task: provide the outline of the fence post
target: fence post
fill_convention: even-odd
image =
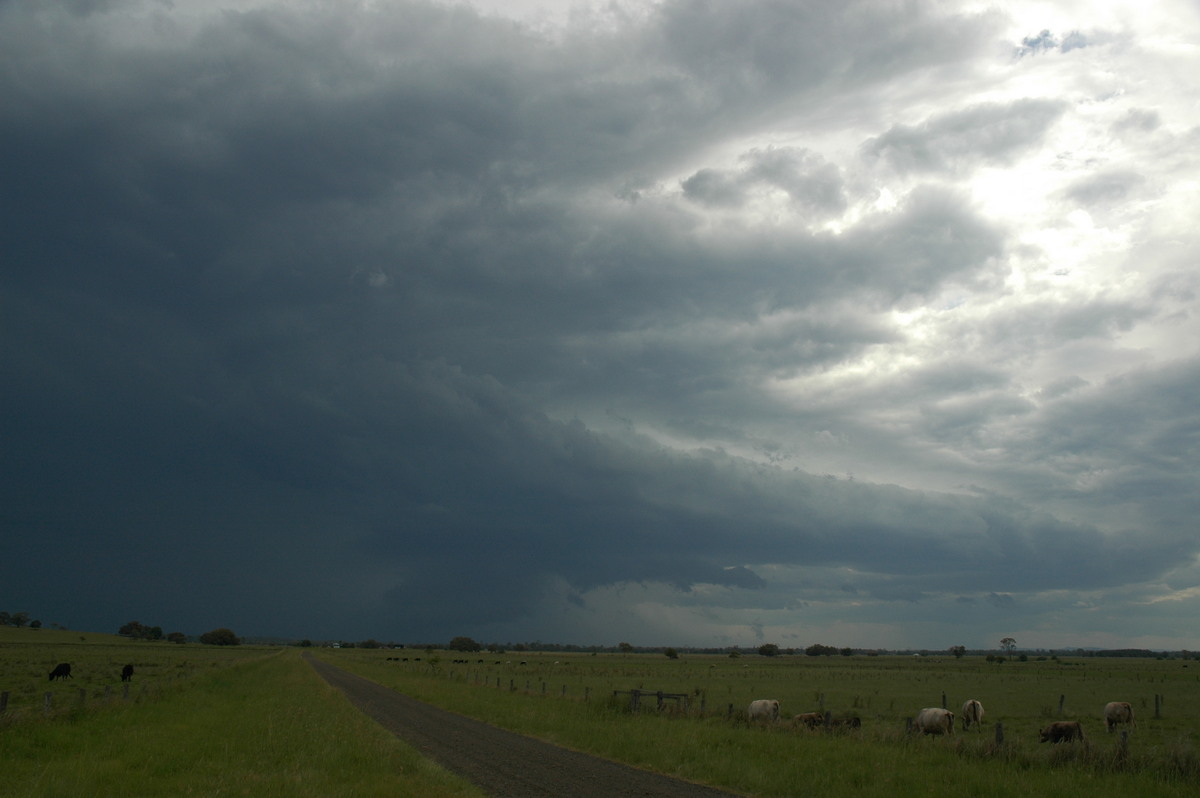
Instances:
[[[1003,725],[1001,722],[997,722],[995,728],[995,741],[997,745],[1002,745],[1004,741]]]
[[[126,681],[123,685],[123,697],[126,701],[129,697],[130,684]]]
[[[731,702],[729,705],[728,703],[727,714],[727,718],[732,718],[733,710],[733,705]]]
[[[942,697],[942,708],[945,709],[947,708],[947,697],[945,692],[943,690]]]
[[[1065,694],[1060,694],[1059,705],[1059,714],[1061,717],[1064,713]]]
[[[0,692],[0,714],[4,714],[6,711],[10,693],[9,691]]]
[[[586,686],[585,689],[585,702],[588,702],[590,698],[590,686]]]
[[[44,695],[44,712],[49,713],[51,710],[53,693],[47,691]]]
[[[1162,699],[1162,696],[1158,694],[1155,694],[1155,711],[1154,715],[1155,719],[1161,719],[1160,711]]]
[[[86,688],[79,688],[79,705],[82,707],[86,702]]]
[[[913,725],[913,717],[906,717],[905,730],[906,734],[911,734]]]

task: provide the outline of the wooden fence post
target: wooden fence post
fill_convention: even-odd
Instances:
[[[1162,718],[1160,712],[1162,700],[1162,696],[1158,694],[1155,694],[1155,711],[1154,716],[1156,720]]]
[[[1002,745],[1004,741],[1003,725],[1001,722],[997,722],[995,728],[995,741],[997,745]]]
[[[49,713],[51,710],[53,693],[47,691],[44,695],[44,712]]]
[[[0,714],[4,714],[6,711],[10,693],[9,691],[0,692]]]
[[[1059,705],[1059,714],[1061,717],[1064,713],[1065,694],[1060,694]]]
[[[87,692],[86,688],[79,688],[79,705],[82,707],[86,702],[86,694]]]
[[[945,692],[943,690],[942,695],[942,708],[945,709],[947,708],[947,697]]]

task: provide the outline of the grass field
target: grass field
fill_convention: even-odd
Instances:
[[[0,717],[0,796],[60,797],[65,796],[298,796],[302,797],[377,796],[479,798],[482,792],[433,765],[349,705],[342,696],[325,684],[295,650],[248,647],[212,647],[106,640],[73,642],[44,638],[15,642],[8,634],[0,639],[0,688],[16,695],[36,693],[35,707],[23,706]],[[119,662],[135,662],[134,690],[130,699],[102,699],[104,682],[119,683]],[[58,661],[70,661],[80,677],[67,683],[48,684],[48,670]],[[43,714],[40,696],[49,688],[65,698],[50,715]],[[77,682],[90,694],[82,706],[76,701]]]
[[[510,728],[620,760],[757,795],[786,797],[818,788],[823,794],[853,796],[925,795],[949,790],[983,796],[1019,793],[1069,795],[1194,795],[1200,787],[1200,759],[1196,752],[1200,713],[1200,663],[1175,660],[1068,659],[993,664],[980,658],[750,657],[688,656],[674,661],[655,655],[470,655],[468,664],[454,663],[465,655],[449,652],[384,652],[356,650],[320,651],[324,659],[429,701]],[[745,721],[745,706],[755,698],[779,698],[785,717],[823,708],[835,715],[861,717],[861,730],[831,735],[781,725],[764,730]],[[953,710],[968,698],[980,699],[987,711],[981,733],[958,731],[951,739],[906,735],[906,720],[924,706],[942,706],[942,693]],[[689,713],[629,712],[626,698],[613,699],[613,691],[632,688],[689,694]],[[1060,696],[1066,718],[1083,721],[1087,745],[1041,745],[1037,731],[1059,715]],[[1099,714],[1108,700],[1128,700],[1134,705],[1138,724],[1123,748],[1118,733],[1107,734]],[[1004,743],[996,744],[995,723],[1003,724]],[[1154,718],[1155,696],[1160,696],[1160,717]]]
[[[1175,660],[1064,659],[996,664],[977,658],[757,657],[543,654],[465,655],[455,652],[319,649],[317,656],[419,698],[505,727],[614,759],[753,795],[885,796],[1054,794],[1058,796],[1193,796],[1200,787],[1200,663]],[[0,630],[0,691],[10,692],[9,707],[0,720],[0,796],[121,795],[472,796],[478,791],[428,762],[364,717],[314,674],[295,649],[134,642],[110,636],[27,630]],[[861,730],[836,734],[748,723],[744,707],[754,698],[778,698],[785,716],[818,709],[861,718]],[[923,706],[941,706],[943,693],[952,710],[969,697],[984,702],[984,730],[941,738],[905,734],[905,721]],[[635,689],[688,694],[689,712],[629,711],[627,697],[613,698],[613,691]],[[1040,745],[1036,731],[1058,715],[1061,696],[1066,717],[1084,722],[1086,745]],[[1108,700],[1130,700],[1138,716],[1124,748],[1117,734],[1105,734],[1099,711]],[[129,699],[120,695],[119,667],[132,662],[136,670]],[[75,679],[48,683],[52,666],[71,661]],[[43,711],[46,691],[55,692],[52,712]],[[995,743],[995,723],[1003,724],[1004,743]]]

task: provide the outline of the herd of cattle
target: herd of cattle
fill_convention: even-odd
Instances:
[[[955,714],[946,708],[929,707],[919,710],[912,727],[921,734],[936,735],[951,735],[955,728]],[[811,729],[826,727],[833,728],[859,728],[862,722],[858,717],[834,718],[825,713],[810,712],[795,715],[792,720],[794,725]],[[1055,721],[1039,731],[1041,742],[1060,743],[1085,740],[1080,721]],[[1107,732],[1112,732],[1118,724],[1136,728],[1132,706],[1127,702],[1110,702],[1104,707],[1103,716]],[[777,699],[759,699],[751,702],[747,712],[749,719],[756,722],[778,722],[781,714],[780,703]],[[961,708],[961,721],[965,731],[973,727],[979,730],[984,714],[983,704],[975,699],[968,699]],[[49,673],[49,681],[73,678],[70,663],[59,663]],[[120,675],[123,682],[130,681],[134,672],[132,664],[125,664]]]
[[[67,678],[74,678],[71,672],[71,665],[68,663],[59,663],[49,672],[49,681],[64,680]],[[132,664],[125,664],[121,671],[121,682],[130,682],[135,669]]]
[[[912,727],[921,734],[934,735],[949,735],[955,732],[955,713],[945,708],[930,707],[919,710]],[[1041,742],[1059,743],[1085,740],[1080,721],[1055,721],[1039,731]],[[834,728],[842,727],[859,728],[860,718],[833,718],[826,713],[811,712],[795,715],[792,720],[793,725],[813,729],[825,727]],[[1103,716],[1107,732],[1111,732],[1119,725],[1136,727],[1132,705],[1127,702],[1110,702],[1104,707]],[[780,718],[780,701],[773,699],[760,699],[750,702],[747,713],[752,722],[777,722]],[[975,699],[970,699],[962,705],[961,719],[964,730],[969,730],[973,726],[979,731],[984,714],[983,704]]]

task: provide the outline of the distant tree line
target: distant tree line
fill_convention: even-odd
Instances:
[[[13,613],[5,612],[0,612],[0,626],[28,627],[35,629],[40,628],[42,624],[41,620],[31,619],[30,613],[22,611]]]
[[[160,626],[149,626],[136,621],[132,621],[120,627],[117,634],[137,640],[159,641],[163,640],[179,644],[186,643],[188,639],[186,635],[180,632],[165,634]],[[200,635],[198,641],[203,644],[210,645],[239,645],[243,641],[227,628],[218,628]]]
[[[156,641],[165,640],[179,644],[186,643],[187,636],[180,632],[175,632],[164,634],[161,626],[148,626],[137,621],[130,621],[119,628],[118,634],[132,639]]]

